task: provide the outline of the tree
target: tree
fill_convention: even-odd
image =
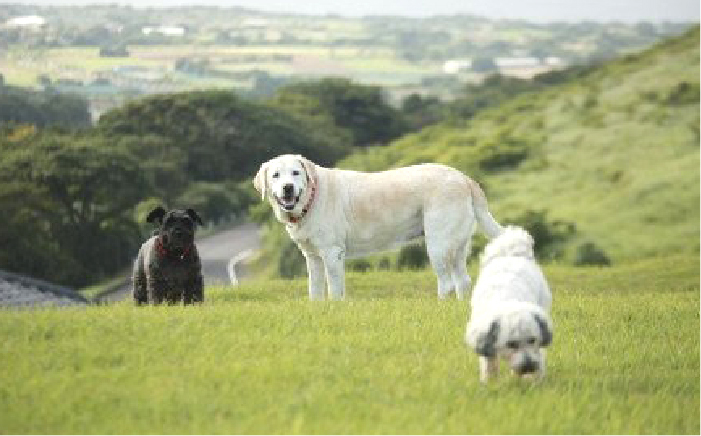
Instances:
[[[91,120],[87,101],[81,97],[74,95],[57,93],[50,90],[44,91],[35,91],[12,86],[0,87],[0,124],[31,124],[40,127],[52,126],[71,127],[85,127],[90,125]]]
[[[261,163],[279,154],[292,153],[302,154],[321,164],[330,164],[346,153],[345,149],[334,143],[327,142],[298,119],[277,108],[241,99],[229,91],[199,91],[186,93],[152,96],[126,105],[102,115],[98,123],[98,130],[108,136],[112,137],[153,135],[164,139],[184,154],[183,171],[193,180],[212,182],[228,180],[241,180],[254,174]]]
[[[313,82],[304,82],[288,85],[280,89],[277,97],[278,101],[284,101],[290,99],[289,94],[303,95],[315,100],[315,104],[310,106],[314,112],[321,112],[329,114],[335,125],[349,131],[353,137],[352,141],[355,146],[384,145],[407,131],[407,125],[400,112],[387,103],[380,87],[356,84],[345,78],[328,78]]]
[[[113,273],[131,259],[140,239],[138,229],[131,217],[131,210],[149,190],[138,160],[126,150],[115,147],[105,138],[48,132],[41,132],[13,141],[4,140],[0,145],[3,159],[0,163],[0,206],[11,224],[0,229],[0,241],[15,241],[17,234],[26,235],[32,244],[9,245],[1,244],[0,249],[0,260],[2,267],[15,271],[29,273],[70,285],[79,286]],[[41,270],[36,272],[36,264],[24,261],[33,255],[37,256]]]

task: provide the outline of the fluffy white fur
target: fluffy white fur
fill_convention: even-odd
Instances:
[[[298,155],[282,155],[263,164],[254,180],[254,184],[264,200],[268,199],[279,221],[285,223],[287,232],[305,256],[309,280],[309,295],[311,299],[323,299],[327,282],[330,299],[342,299],[345,293],[344,260],[378,251],[396,248],[417,239],[425,238],[430,260],[438,279],[438,296],[445,299],[454,289],[458,298],[463,298],[471,283],[466,268],[466,259],[470,251],[471,238],[477,221],[488,236],[495,237],[503,230],[489,212],[484,194],[478,184],[455,169],[442,165],[426,164],[373,173],[323,168]]]
[[[538,379],[544,377],[546,364],[545,349],[552,341],[552,322],[549,315],[552,299],[547,282],[535,260],[532,237],[524,230],[518,227],[509,226],[501,234],[487,245],[481,257],[480,273],[471,298],[471,314],[466,333],[466,343],[480,355],[480,380],[485,383],[498,372],[499,358],[506,360],[514,373],[523,376],[535,375]]]

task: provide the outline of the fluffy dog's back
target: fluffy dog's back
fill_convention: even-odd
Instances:
[[[546,310],[550,309],[552,297],[544,275],[535,260],[532,237],[523,229],[515,226],[508,226],[501,235],[494,239],[485,247],[481,260],[481,267],[480,274],[472,294],[471,304],[474,311],[476,307],[492,305],[497,301],[512,300],[533,303]]]

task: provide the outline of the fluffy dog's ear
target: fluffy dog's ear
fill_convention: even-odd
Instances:
[[[265,201],[267,194],[267,173],[269,161],[262,164],[259,170],[254,178],[253,183],[255,188],[261,195],[261,199]]]
[[[312,162],[301,155],[297,155],[297,157],[300,161],[306,173],[308,181],[315,185],[317,178],[317,172],[316,165]]]
[[[485,328],[470,329],[467,340],[477,353],[483,356],[492,357],[496,355],[496,348],[495,346],[498,339],[500,328],[500,324],[498,320],[494,320]]]
[[[534,313],[533,315],[535,320],[539,327],[540,331],[541,338],[541,342],[540,347],[546,347],[550,345],[553,337],[552,328],[549,322],[542,318],[540,314]]]
[[[160,206],[158,206],[150,212],[147,216],[146,221],[150,223],[156,223],[160,226],[163,222],[163,217],[165,216],[166,212],[164,208]]]
[[[185,210],[187,211],[186,212],[190,218],[201,226],[203,226],[203,221],[194,209],[189,208]]]

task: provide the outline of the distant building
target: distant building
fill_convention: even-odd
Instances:
[[[247,18],[243,20],[242,25],[243,27],[252,28],[263,28],[268,27],[270,23],[269,20],[262,18]]]
[[[469,59],[455,59],[451,60],[444,61],[443,68],[443,72],[446,74],[456,74],[464,70],[470,69],[472,66],[472,61]]]
[[[494,59],[495,65],[499,68],[523,68],[536,67],[541,65],[540,59],[535,57],[498,57]]]
[[[185,27],[175,26],[159,26],[157,27],[146,27],[142,28],[142,33],[145,35],[149,35],[153,33],[161,34],[166,36],[170,36],[181,37],[185,35],[186,31]]]
[[[566,65],[565,64],[565,62],[562,58],[558,57],[550,56],[551,57],[547,57],[544,59],[544,63],[549,66],[557,67]]]
[[[40,16],[34,15],[24,16],[14,17],[7,20],[5,24],[9,27],[39,28],[46,24],[46,19]]]

